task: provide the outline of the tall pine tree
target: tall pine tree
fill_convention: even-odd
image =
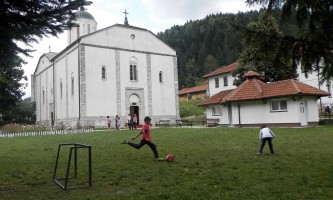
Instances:
[[[244,72],[251,70],[255,71],[263,75],[263,80],[266,82],[271,82],[288,79],[296,77],[296,70],[292,64],[292,55],[288,48],[290,47],[284,43],[281,39],[284,36],[278,25],[274,17],[272,17],[268,12],[263,12],[260,16],[258,21],[249,23],[247,27],[244,31],[244,40],[243,49],[241,53],[239,58],[240,64],[236,73],[240,73],[240,77]],[[237,81],[235,85],[239,85],[243,80],[242,76]]]

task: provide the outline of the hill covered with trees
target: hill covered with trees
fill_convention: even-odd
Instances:
[[[234,24],[241,26],[246,26],[249,22],[256,21],[259,16],[259,11],[250,11],[252,12],[233,14],[212,14],[201,20],[189,21],[182,26],[176,25],[165,31],[158,33],[158,37],[162,39],[166,43],[177,51],[179,80],[179,85],[180,89],[186,87],[191,87],[198,84],[202,81],[202,76],[224,65],[226,65],[236,61],[242,49],[242,36],[241,32],[235,29]]]
[[[190,87],[201,84],[203,75],[225,65],[228,65],[238,60],[243,48],[243,43],[246,33],[245,27],[252,22],[256,22],[259,20],[260,16],[266,10],[262,10],[258,11],[250,11],[245,13],[241,12],[234,14],[230,13],[222,14],[223,13],[209,15],[203,19],[194,21],[189,21],[183,25],[176,25],[165,31],[158,33],[158,37],[162,39],[166,43],[177,51],[179,83],[179,89],[186,87]],[[294,34],[292,29],[288,28],[289,26],[279,24],[279,27],[284,34]],[[279,22],[280,11],[276,10],[271,13],[274,18]]]

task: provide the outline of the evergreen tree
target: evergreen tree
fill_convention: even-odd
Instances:
[[[263,80],[266,82],[271,82],[288,79],[296,77],[296,70],[292,64],[292,55],[288,48],[290,47],[281,41],[281,39],[283,36],[282,30],[281,32],[276,21],[269,13],[263,12],[260,16],[258,22],[253,22],[249,23],[244,33],[244,46],[239,58],[240,64],[237,71],[235,73],[240,75],[239,79],[236,81],[236,85],[239,85],[243,80],[242,76],[244,72],[251,70],[255,71],[263,75]]]
[[[292,0],[248,0],[246,1],[249,5],[258,4],[266,5],[270,11],[276,8],[282,8],[281,21],[286,24],[290,24],[292,20],[296,20],[297,24],[297,30],[298,34],[284,36],[283,39],[287,42],[292,44],[291,49],[295,60],[294,64],[296,65],[297,61],[300,62],[305,73],[318,69],[318,63],[322,62],[324,65],[322,69],[322,80],[328,80],[333,78],[333,14],[332,9],[333,5],[333,1],[330,0],[326,1],[314,1],[300,0],[296,1]]]
[[[15,105],[21,98],[24,94],[23,89],[24,85],[19,82],[23,79],[25,79],[22,64],[24,64],[24,60],[20,56],[20,54],[27,56],[34,50],[19,47],[16,43],[21,42],[29,46],[34,42],[38,42],[38,38],[50,35],[55,36],[74,25],[71,22],[75,15],[74,11],[83,6],[92,4],[91,2],[84,0],[2,0],[0,3],[0,59],[0,112],[3,112],[8,109],[11,105]]]
[[[178,70],[179,84],[180,88],[193,86],[197,83],[199,83],[205,73],[210,72],[221,66],[235,62],[237,59],[242,48],[242,36],[240,32],[236,31],[232,25],[234,23],[245,27],[249,22],[257,20],[259,13],[257,10],[252,12],[233,14],[220,14],[222,13],[208,15],[207,17],[201,20],[191,21],[188,22],[182,26],[177,25],[172,27],[164,32],[159,32],[157,36],[177,51]],[[240,17],[236,17],[239,15],[243,15]]]

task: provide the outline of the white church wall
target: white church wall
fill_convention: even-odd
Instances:
[[[52,65],[52,64],[48,58],[44,55],[40,58],[40,59],[38,63],[38,67],[36,68],[36,72],[34,73],[39,74],[41,73]]]
[[[106,116],[111,116],[112,120],[117,114],[121,117],[122,127],[126,120],[131,106],[138,106],[133,108],[139,113],[140,125],[146,115],[161,117],[161,115],[176,118],[178,106],[176,93],[177,81],[177,70],[175,65],[176,52],[160,40],[150,31],[132,26],[116,25],[89,34],[88,27],[93,31],[97,28],[95,23],[89,25],[90,21],[80,21],[79,31],[74,27],[69,35],[68,41],[73,42],[78,35],[88,34],[58,54],[54,61],[54,75],[46,74],[36,78],[36,90],[42,91],[43,84],[47,87],[45,97],[49,98],[47,105],[52,105],[54,96],[55,120],[56,125],[63,123],[74,127],[80,118],[82,125],[105,126]],[[47,106],[36,102],[38,107],[37,122],[50,117],[50,109],[42,106]],[[130,80],[130,66],[134,60],[137,67],[137,80]],[[159,71],[163,71],[164,82],[159,88]],[[102,80],[102,66],[106,71],[106,78]],[[54,87],[53,96],[50,88]],[[39,67],[40,71],[46,70]],[[50,77],[55,77],[51,82]],[[41,92],[36,96],[41,96]]]
[[[85,47],[86,71],[86,93],[90,95],[86,95],[86,116],[89,117],[113,116],[117,115],[116,78],[115,55],[115,51],[111,49],[97,48],[87,46]],[[105,79],[102,79],[102,67],[105,67],[106,77]]]
[[[163,118],[163,116],[166,118],[170,118],[170,116],[176,116],[176,104],[175,100],[176,92],[174,87],[175,83],[175,77],[172,75],[175,73],[173,63],[173,57],[167,56],[155,55],[151,55],[151,79],[153,87],[152,88],[152,95],[153,107],[154,115]],[[161,83],[160,81],[160,72],[162,77]]]
[[[53,73],[52,68],[45,68],[43,71],[36,76],[36,80],[38,83],[36,89],[36,112],[38,112],[38,120],[41,124],[48,125],[50,118],[50,109],[51,98],[50,100],[52,85]]]
[[[89,37],[82,37],[82,43],[93,44],[103,46],[107,46],[116,48],[129,49],[137,51],[150,52],[175,55],[175,51],[156,37],[153,33],[144,29],[134,27],[130,26],[118,25],[114,25],[101,30],[92,35],[89,35]]]
[[[67,108],[66,104],[67,100],[67,91],[66,87],[67,88],[66,67],[66,57],[57,60],[54,64],[55,78],[54,82],[55,86],[55,99],[56,97],[55,108],[56,120],[62,120],[66,118],[67,118],[67,111],[66,113]]]
[[[138,94],[139,92],[143,90],[143,96],[139,96],[140,103],[143,103],[140,108],[140,119],[142,119],[141,123],[143,123],[143,119],[144,115],[148,115],[149,111],[148,104],[148,92],[147,59],[147,55],[143,53],[125,51],[121,51],[119,56],[120,64],[120,73],[121,77],[120,82],[121,96],[121,109],[118,114],[123,118],[122,121],[126,120],[129,113],[129,102],[125,102],[130,100],[125,90],[127,89],[131,89],[132,93]],[[137,80],[130,80],[130,64],[136,64],[137,74]]]
[[[67,56],[67,93],[68,93],[67,97],[68,97],[67,101],[68,101],[67,107],[68,111],[68,117],[71,118],[78,118],[79,116],[79,87],[78,82],[79,78],[78,65],[78,57],[77,50],[70,52]],[[72,79],[74,80],[72,84]]]

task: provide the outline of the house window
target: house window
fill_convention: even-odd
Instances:
[[[222,115],[222,111],[220,106],[215,106],[217,107],[212,107],[212,115],[218,116],[216,115]]]
[[[215,88],[219,88],[219,78],[215,78]]]
[[[223,76],[224,86],[228,86],[228,77],[226,75],[224,78]]]
[[[72,74],[71,81],[71,94],[73,97],[74,93],[74,77]]]
[[[101,74],[102,78],[102,79],[106,79],[106,70],[105,66],[102,66]]]
[[[271,104],[271,111],[275,112],[278,111],[287,111],[287,101],[285,100],[281,100],[279,101],[272,101]]]
[[[162,76],[163,74],[161,70],[159,73],[159,82],[162,83],[163,81],[163,77]]]
[[[137,69],[136,65],[132,64],[130,66],[130,80],[133,81],[137,81]]]

